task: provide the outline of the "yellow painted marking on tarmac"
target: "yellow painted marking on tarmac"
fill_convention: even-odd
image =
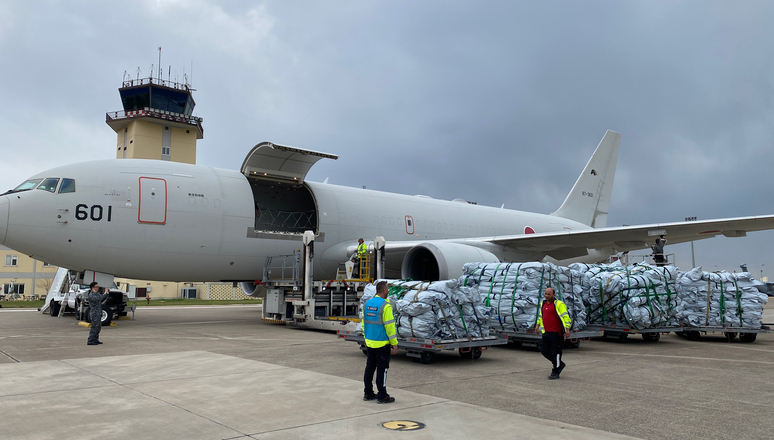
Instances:
[[[425,427],[425,424],[419,422],[403,420],[398,420],[394,421],[390,421],[382,423],[381,426],[387,429],[399,431],[410,431],[422,429]]]

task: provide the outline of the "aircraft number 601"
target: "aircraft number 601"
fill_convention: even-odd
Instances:
[[[75,216],[77,220],[85,220],[90,219],[93,221],[99,221],[103,220],[103,215],[104,211],[102,205],[93,205],[90,207],[85,204],[77,204],[75,212]],[[112,206],[108,206],[106,219],[109,223],[112,219]]]

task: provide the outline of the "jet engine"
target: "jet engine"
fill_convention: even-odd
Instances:
[[[416,280],[433,281],[457,278],[462,275],[462,265],[469,262],[499,262],[498,258],[489,251],[468,245],[457,243],[443,243],[422,243],[411,248],[404,257],[401,268],[401,279],[410,278]]]
[[[267,291],[265,285],[261,284],[256,284],[252,281],[247,281],[243,282],[240,282],[240,286],[244,293],[250,297],[261,298],[265,298]]]

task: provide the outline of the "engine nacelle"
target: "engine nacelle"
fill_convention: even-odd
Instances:
[[[265,298],[267,291],[265,285],[261,284],[256,284],[250,281],[245,282],[240,282],[240,286],[244,293],[248,296],[256,298]]]
[[[500,261],[495,255],[488,251],[475,247],[458,243],[421,243],[408,251],[403,260],[401,268],[401,275],[403,279],[410,278],[414,280],[433,281],[457,278],[462,275],[462,266],[469,262],[482,262],[491,263]]]

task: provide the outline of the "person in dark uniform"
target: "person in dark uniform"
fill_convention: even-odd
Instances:
[[[652,247],[653,254],[656,265],[659,267],[666,265],[666,260],[664,254],[664,247],[667,241],[664,235],[659,236],[661,237],[655,240],[655,244]]]
[[[103,343],[99,340],[99,336],[101,329],[102,305],[107,302],[109,289],[105,289],[103,294],[103,289],[99,287],[97,282],[92,282],[90,285],[90,290],[88,294],[89,310],[91,325],[87,345],[98,345]]]

